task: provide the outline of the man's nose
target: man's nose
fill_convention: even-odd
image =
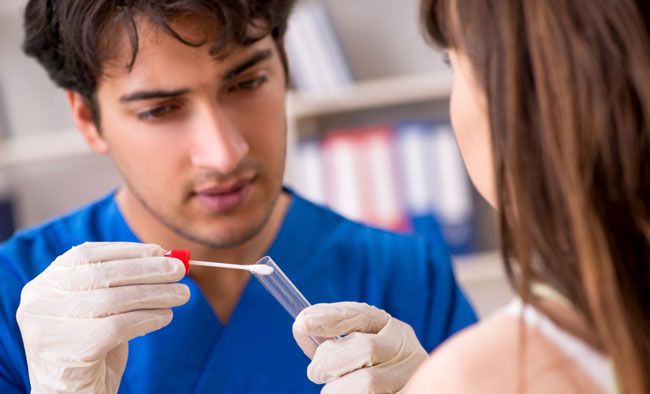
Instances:
[[[226,174],[230,173],[236,169],[249,150],[248,144],[234,124],[223,114],[216,109],[212,108],[203,110],[195,130],[196,137],[190,154],[192,163],[195,167],[208,170],[217,171],[222,174]]]

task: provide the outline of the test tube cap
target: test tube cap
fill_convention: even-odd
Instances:
[[[185,267],[185,275],[188,275],[189,271],[190,250],[171,249],[173,250],[171,250],[164,255],[167,257],[171,257],[176,258],[182,261]]]

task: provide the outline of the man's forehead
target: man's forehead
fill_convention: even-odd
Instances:
[[[172,47],[189,50],[198,48],[213,57],[216,62],[227,64],[236,61],[263,46],[269,46],[270,40],[261,39],[249,45],[244,46],[233,42],[223,43],[217,52],[213,53],[215,44],[221,40],[221,29],[215,24],[204,18],[194,15],[187,15],[166,21],[171,30],[143,15],[134,15],[134,24],[129,27],[121,23],[113,23],[103,34],[101,47],[103,55],[103,71],[108,74],[125,70],[129,71],[136,66],[138,62],[149,57],[159,51],[168,50]],[[251,30],[251,35],[255,34],[255,30]]]
[[[224,83],[249,69],[274,57],[278,52],[270,35],[263,39],[248,46],[237,46],[224,58],[215,57],[209,53],[209,44],[197,48],[185,44],[162,32],[158,32],[149,39],[142,40],[136,59],[132,67],[127,67],[128,62],[123,56],[107,64],[102,76],[98,81],[97,90],[114,97],[124,102],[130,101],[123,98],[144,91],[192,91],[218,83]]]

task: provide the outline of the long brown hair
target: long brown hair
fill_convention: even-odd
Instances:
[[[430,38],[442,47],[459,49],[467,55],[487,96],[498,198],[502,251],[509,278],[524,299],[536,305],[536,299],[531,294],[531,284],[537,282],[549,284],[569,299],[593,329],[592,335],[583,335],[584,339],[607,354],[612,359],[622,389],[629,394],[650,393],[650,10],[646,0],[424,0],[422,4],[423,23]]]

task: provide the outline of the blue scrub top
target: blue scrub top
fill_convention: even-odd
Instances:
[[[292,203],[279,233],[268,253],[312,304],[343,301],[358,301],[377,306],[412,326],[424,347],[429,351],[458,330],[474,322],[476,317],[454,279],[449,257],[442,243],[433,244],[423,239],[371,228],[348,220],[329,210],[311,203],[285,189],[293,196]],[[128,362],[118,393],[319,393],[321,387],[310,382],[305,375],[309,360],[295,343],[291,332],[292,318],[254,278],[248,283],[228,323],[222,325],[199,288],[188,276],[180,281],[190,287],[191,297],[188,303],[174,309],[174,318],[167,327],[130,341]],[[87,241],[139,241],[127,225],[112,194],[69,215],[19,233],[0,246],[0,394],[29,393],[30,387],[23,345],[15,317],[22,287],[46,268],[55,258],[74,246]]]

